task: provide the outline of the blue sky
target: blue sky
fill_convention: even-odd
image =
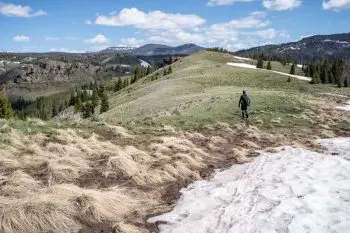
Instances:
[[[99,50],[109,46],[138,46],[148,43],[158,43],[170,45],[178,45],[186,43],[194,43],[208,47],[224,47],[234,51],[239,49],[271,43],[279,43],[299,40],[303,36],[346,32],[350,32],[350,0],[175,0],[61,0],[14,0],[0,1],[0,51],[17,51],[21,52],[36,51],[60,51],[75,52]]]

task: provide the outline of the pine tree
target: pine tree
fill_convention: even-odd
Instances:
[[[260,56],[257,63],[257,68],[263,68],[263,63],[264,63],[262,58]]]
[[[313,78],[316,73],[316,68],[314,64],[315,63],[311,63],[310,65],[309,63],[309,75],[310,73],[309,77]]]
[[[268,61],[267,66],[267,70],[271,70],[272,68],[271,63],[272,62]]]
[[[324,73],[324,84],[328,84],[330,81],[329,80],[328,73],[329,73],[327,69]]]
[[[322,83],[327,84],[328,82],[328,61],[325,59],[323,62],[322,67],[321,65],[320,78]]]
[[[76,101],[74,107],[75,107],[75,111],[77,111],[77,112],[81,110],[82,106],[82,102],[80,96],[81,95],[77,95]]]
[[[88,118],[92,116],[93,116],[94,112],[94,107],[92,102],[89,101],[85,103],[82,107],[82,112],[83,118]]]
[[[99,96],[96,89],[94,87],[91,99],[92,105],[94,108],[98,106],[99,102]]]
[[[344,82],[343,77],[344,65],[344,61],[341,59],[336,59],[333,63],[332,70],[334,79],[338,87],[341,88],[343,86]]]
[[[123,88],[127,87],[128,85],[129,87],[129,78],[125,77],[127,78],[124,78],[123,84]]]
[[[172,72],[172,67],[170,65],[168,69],[168,74],[171,74]]]
[[[101,104],[100,113],[101,113],[105,112],[109,110],[109,106],[107,94],[105,93],[104,92],[101,98]]]
[[[76,97],[75,92],[71,92],[71,95],[69,103],[70,106],[74,106],[76,103]]]
[[[330,83],[334,84],[335,83],[333,75],[333,73],[330,69],[328,72],[328,76],[329,82]]]
[[[123,83],[120,77],[119,77],[117,82],[115,82],[114,88],[114,92],[116,92],[122,89],[123,87]]]
[[[316,83],[321,83],[320,75],[317,71],[316,75],[315,80],[316,78]]]
[[[56,116],[58,113],[57,109],[56,104],[53,104],[52,109],[52,117]]]
[[[152,69],[151,66],[148,66],[147,68],[146,75],[148,75],[152,73]]]
[[[142,74],[142,71],[140,67],[138,66],[137,66],[134,71],[134,80],[133,78],[132,83],[134,83],[141,78]]]
[[[10,103],[5,95],[5,94],[0,91],[0,118],[10,119],[13,115],[12,108]]]
[[[337,81],[337,85],[340,89],[343,85],[343,81],[341,77],[338,77]]]
[[[349,81],[350,78],[349,77],[345,77],[344,80],[344,87],[349,87],[350,86],[350,82],[349,84],[350,80]]]
[[[98,94],[101,99],[104,92],[105,92],[105,88],[104,85],[100,84],[99,88],[98,89]]]
[[[290,70],[290,74],[294,75],[295,73],[295,63],[293,63]]]

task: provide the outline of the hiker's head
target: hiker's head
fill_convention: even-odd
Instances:
[[[243,91],[243,95],[246,95],[246,91],[244,89]]]

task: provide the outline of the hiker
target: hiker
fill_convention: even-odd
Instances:
[[[241,96],[239,101],[239,105],[237,105],[241,108],[242,112],[242,116],[243,120],[244,118],[248,118],[248,113],[247,109],[249,105],[250,107],[250,101],[249,97],[246,92],[247,91],[243,90],[243,94]]]

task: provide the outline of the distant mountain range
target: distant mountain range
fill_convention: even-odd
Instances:
[[[126,52],[131,53],[135,55],[145,56],[166,55],[187,55],[206,49],[195,44],[186,44],[174,47],[165,45],[157,44],[147,44],[145,45],[137,48],[127,47],[110,47],[100,51],[97,53],[111,53]]]
[[[343,34],[320,35],[316,35],[304,38],[296,42],[293,42],[276,45],[268,45],[255,47],[248,49],[238,51],[233,54],[237,54],[235,55],[250,57],[254,54],[264,53],[266,55],[282,57],[288,57],[296,59],[300,62],[304,61],[317,60],[327,58],[331,60],[337,57],[341,57],[350,58],[350,33],[341,33]]]

